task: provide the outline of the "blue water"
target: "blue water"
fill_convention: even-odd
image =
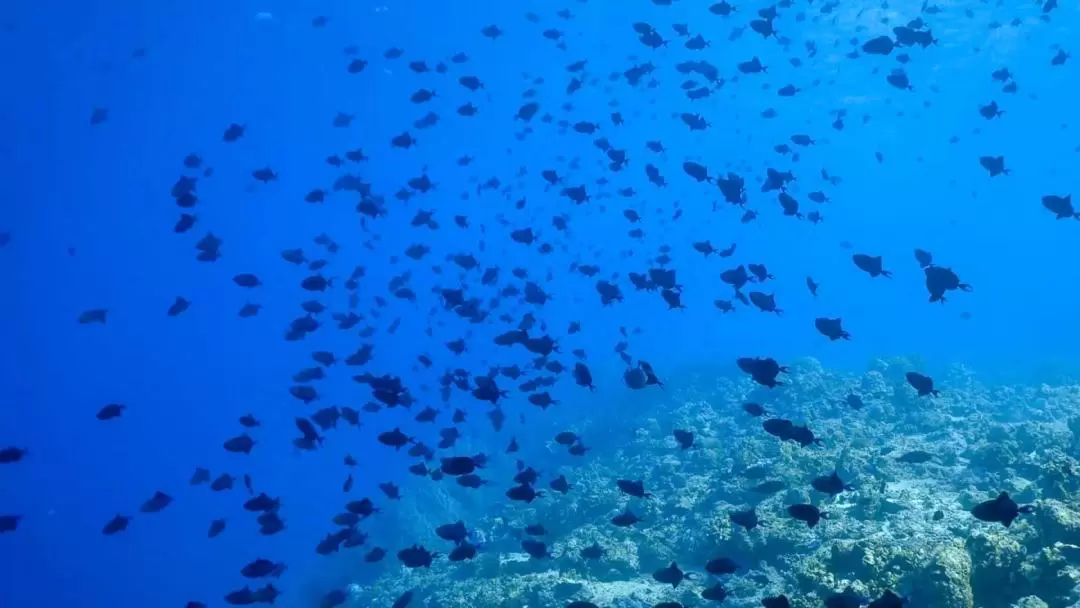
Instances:
[[[356,565],[314,554],[342,502],[345,453],[360,460],[351,497],[374,496],[379,482],[430,483],[405,472],[415,460],[373,441],[377,433],[399,426],[433,444],[443,424],[420,426],[402,408],[364,415],[360,431],[341,425],[312,453],[297,453],[293,417],[311,412],[286,392],[315,349],[346,356],[365,341],[374,344],[374,360],[362,370],[402,376],[420,405],[438,405],[438,377],[448,367],[483,375],[491,365],[528,364],[524,350],[495,348],[493,335],[511,329],[530,310],[559,339],[564,364],[585,349],[598,391],[590,394],[565,377],[550,391],[561,403],[543,414],[502,378],[508,429],[495,436],[486,420],[488,406],[456,390],[449,406],[471,411],[463,431],[475,447],[499,456],[512,435],[526,451],[578,419],[617,419],[623,403],[637,398],[623,385],[619,327],[636,332],[628,340],[630,353],[675,379],[680,369],[736,375],[736,356],[817,357],[826,366],[860,370],[872,356],[917,355],[930,372],[961,362],[989,376],[1013,376],[1075,359],[1079,221],[1057,220],[1039,202],[1044,195],[1075,192],[1078,137],[1073,123],[1078,85],[1077,61],[1053,67],[1054,44],[1069,44],[1076,7],[1057,7],[1045,21],[1039,4],[953,3],[925,19],[940,42],[932,47],[894,50],[893,57],[845,57],[858,44],[919,16],[920,2],[844,2],[822,16],[822,2],[782,9],[776,28],[791,41],[788,49],[749,30],[729,42],[732,29],[745,26],[764,2],[739,3],[740,11],[723,19],[696,0],[564,3],[576,16],[564,21],[544,2],[312,2],[99,3],[12,0],[0,7],[0,231],[11,235],[0,252],[0,446],[27,447],[23,462],[0,469],[0,512],[23,515],[17,532],[0,536],[0,606],[181,606],[191,599],[221,606],[224,594],[243,585],[238,568],[258,556],[287,561],[282,606],[302,606],[311,588],[360,579]],[[432,288],[457,285],[460,272],[446,255],[469,253],[502,271],[499,286],[524,283],[509,276],[523,267],[554,298],[542,308],[505,298],[484,324],[470,324],[443,309]],[[352,332],[325,325],[305,341],[281,339],[310,295],[298,286],[309,272],[282,260],[280,250],[301,247],[338,285],[319,298],[334,311],[348,310],[342,283],[356,265],[365,266],[358,311],[367,318]],[[250,473],[256,489],[283,498],[287,532],[260,537],[241,506],[243,489],[214,494],[187,481],[197,465],[213,472]],[[764,262],[777,279],[762,290],[775,293],[784,316],[739,308],[723,316],[712,300],[732,297],[719,273],[740,263]],[[361,223],[354,192],[332,192],[323,205],[302,199],[314,187],[328,188],[342,171],[323,159],[360,147],[371,159],[362,165],[346,164],[386,198],[387,216]],[[686,310],[669,311],[658,295],[636,292],[626,279],[670,246]],[[214,169],[198,182],[198,223],[188,234],[173,234],[178,212],[168,192],[192,152]],[[684,160],[706,164],[713,175],[734,171],[746,178],[749,203],[761,216],[747,225],[712,185],[693,182],[681,169]],[[930,304],[912,250],[918,246],[975,288]],[[783,216],[773,193],[760,193],[766,166],[797,173],[792,189],[804,211],[821,210],[819,225]],[[728,82],[705,101],[689,102],[677,62],[706,58]],[[330,369],[315,406],[361,405],[370,399],[350,378],[361,370]],[[629,166],[608,171],[593,137],[545,124],[540,117],[601,124],[599,134],[629,152]],[[222,441],[240,432],[237,417],[252,412],[263,422],[248,458],[221,450]],[[568,185],[587,184],[593,200],[580,206],[544,187],[539,171],[556,168]],[[850,262],[854,252],[882,255],[893,279],[871,279]],[[814,330],[813,318],[839,315],[853,339],[831,343]],[[215,264],[195,261],[195,242],[210,231],[225,241]],[[684,49],[670,25],[685,22],[713,45],[700,53]],[[403,204],[392,195],[425,171],[438,187]],[[816,138],[796,162],[772,150],[798,132]],[[655,51],[638,42],[632,22],[649,22],[671,44]],[[568,100],[566,64],[588,58],[586,86]],[[884,82],[906,50],[913,91],[900,91]],[[594,281],[605,278],[620,285],[626,301],[601,308]],[[636,87],[609,75],[650,60],[657,70]],[[693,252],[691,242],[738,243],[736,255],[722,259]],[[137,514],[139,505],[160,489],[175,502],[161,514]],[[416,303],[395,299],[385,287],[408,270]],[[1004,155],[1011,174],[992,178],[978,163],[980,155]],[[117,513],[136,515],[126,533],[105,537],[100,528]],[[541,111],[528,125],[514,117],[528,89]],[[673,114],[699,111],[713,126],[692,133]],[[83,326],[75,321],[85,309],[108,308],[108,324]],[[510,241],[508,232],[531,225],[541,236],[531,248]],[[408,225],[418,209],[430,209],[441,226],[435,231]],[[100,422],[93,415],[108,402],[129,408],[119,420]],[[738,75],[734,65],[757,55],[768,74]],[[1019,91],[1008,95],[990,73],[1008,66]],[[664,190],[646,182],[644,164],[658,165],[669,184]],[[487,302],[496,293],[468,272],[469,293]],[[255,291],[233,285],[235,273],[256,273],[264,284]],[[420,143],[410,150],[391,148],[389,139],[408,130]],[[370,64],[360,74],[348,74],[349,44]],[[485,89],[471,94],[454,81],[463,74],[483,79]],[[573,262],[597,264],[602,270],[593,280],[569,270]],[[270,166],[281,176],[267,185],[252,180],[251,171]],[[412,123],[430,110],[441,115],[436,127],[417,130]],[[448,74],[411,72],[407,62],[422,59]],[[977,111],[995,99],[1005,114],[988,122]],[[176,318],[164,314],[177,295],[193,302]],[[466,335],[469,351],[456,357],[442,345]],[[402,253],[416,242],[432,249],[420,263]],[[230,122],[246,125],[244,138],[221,142]],[[548,27],[564,32],[565,51],[540,35]],[[341,246],[335,255],[312,242],[322,232]],[[220,538],[205,539],[210,520],[228,519]],[[330,126],[338,111],[357,116],[348,129]],[[421,87],[437,97],[423,106],[408,97]],[[257,318],[238,319],[246,302],[263,306]],[[480,114],[464,119],[454,109],[469,100]],[[510,192],[476,189],[495,176]],[[822,286],[815,300],[803,286],[808,275]],[[830,203],[810,203],[806,193],[823,189]],[[557,231],[550,218],[566,213],[570,229]],[[497,41],[480,35],[488,24],[505,32]],[[667,155],[655,155],[643,145],[661,139]],[[795,83],[802,91],[792,99],[775,90]],[[633,226],[621,214],[632,207],[644,218]],[[95,107],[108,109],[108,120],[92,126]],[[842,131],[832,128],[837,111],[847,111]],[[453,215],[469,216],[470,229],[454,226]],[[626,125],[612,127],[608,115],[620,111]],[[384,59],[388,47],[401,47],[401,59]],[[565,334],[569,321],[580,321],[583,331]],[[370,339],[356,337],[362,327],[376,328]]]

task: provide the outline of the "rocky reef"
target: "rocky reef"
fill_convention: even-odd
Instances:
[[[408,490],[391,529],[377,533],[396,543],[418,543],[445,553],[454,546],[434,535],[437,525],[462,520],[471,529],[481,550],[475,559],[457,564],[438,558],[431,567],[408,570],[394,563],[374,576],[360,574],[366,564],[348,564],[356,606],[388,606],[406,590],[415,590],[413,605],[436,607],[561,607],[574,600],[587,600],[603,607],[648,607],[665,600],[704,605],[699,592],[720,579],[729,595],[725,605],[758,606],[763,596],[786,593],[797,607],[821,606],[824,595],[847,589],[871,597],[891,588],[910,598],[912,605],[945,608],[1067,607],[1075,604],[1080,573],[1080,510],[1075,507],[1080,485],[1080,384],[987,386],[962,366],[935,375],[940,397],[920,399],[904,381],[904,374],[918,366],[907,360],[877,360],[861,375],[828,370],[812,359],[791,366],[787,386],[769,391],[744,380],[699,371],[667,379],[667,389],[631,394],[602,418],[587,418],[586,408],[568,404],[534,428],[537,434],[573,430],[592,448],[584,457],[568,456],[564,447],[550,442],[546,452],[519,455],[542,473],[538,488],[562,473],[573,486],[565,495],[550,491],[530,504],[509,502],[504,495],[515,472],[513,458],[499,458],[508,438],[476,439],[462,450],[491,452],[490,484],[477,490],[421,479]],[[741,406],[748,401],[761,403],[768,412],[810,425],[822,444],[804,447],[769,436]],[[975,520],[969,509],[1003,491],[1035,509],[1008,527]],[[549,557],[534,559],[521,549],[524,526],[543,523]],[[809,502],[829,515],[813,529],[786,516],[786,505]],[[833,498],[812,490],[809,480],[836,470],[851,487]],[[651,573],[673,562],[697,576],[675,588],[654,581]],[[719,579],[703,572],[705,562],[720,555],[731,557],[742,569]],[[618,490],[615,479],[642,479],[652,498],[630,498]],[[762,523],[751,531],[731,524],[729,513],[753,507]],[[676,428],[694,431],[697,445],[683,451],[671,435]],[[609,520],[628,508],[642,520],[631,527],[615,527]],[[603,559],[587,560],[579,551],[596,543],[605,549]]]

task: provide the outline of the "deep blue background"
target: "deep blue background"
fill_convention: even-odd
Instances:
[[[1078,138],[1070,122],[1078,90],[1076,62],[1051,68],[1052,47],[1075,25],[1075,9],[1058,9],[1050,23],[1038,21],[1039,6],[955,5],[929,21],[941,44],[911,51],[913,92],[898,92],[883,81],[893,58],[844,59],[850,38],[864,40],[918,15],[918,2],[894,2],[889,12],[868,3],[837,8],[836,18],[794,23],[792,8],[777,22],[805,67],[792,68],[778,45],[750,33],[728,43],[730,30],[751,18],[753,3],[728,20],[709,15],[700,1],[660,8],[642,0],[569,5],[578,18],[559,22],[548,3],[387,1],[387,12],[358,2],[33,3],[17,0],[0,11],[12,27],[0,34],[1,229],[13,237],[0,252],[0,444],[30,447],[26,461],[0,470],[0,511],[26,515],[17,533],[0,536],[0,606],[174,606],[195,598],[213,603],[241,583],[236,570],[259,555],[288,561],[284,606],[329,567],[312,549],[340,505],[345,452],[361,459],[354,496],[375,495],[379,481],[406,482],[407,459],[372,443],[374,433],[411,422],[400,410],[368,417],[360,433],[340,431],[317,453],[295,454],[288,444],[298,407],[285,390],[314,349],[349,354],[360,342],[328,326],[301,344],[280,338],[306,295],[297,285],[307,273],[280,260],[279,251],[298,246],[317,258],[311,238],[324,231],[342,246],[326,273],[344,279],[356,263],[368,267],[360,291],[365,312],[392,276],[411,268],[418,304],[395,301],[372,324],[380,330],[401,317],[398,333],[377,332],[373,373],[405,374],[418,393],[449,365],[483,373],[488,364],[526,363],[524,352],[495,351],[488,338],[505,325],[470,326],[441,312],[430,318],[431,287],[456,283],[445,254],[474,252],[485,266],[528,267],[555,299],[537,314],[560,336],[573,318],[586,332],[563,340],[562,351],[585,347],[600,391],[591,396],[564,380],[552,393],[565,401],[558,420],[614,416],[625,393],[613,347],[619,326],[642,328],[630,350],[667,375],[689,365],[731,375],[735,356],[818,357],[827,365],[858,369],[873,355],[918,354],[931,369],[962,361],[989,377],[1020,375],[1076,357],[1080,224],[1054,220],[1038,200],[1075,188]],[[635,199],[612,198],[577,207],[542,186],[539,170],[558,167],[571,183],[591,183],[604,172],[590,138],[533,121],[534,134],[519,142],[513,117],[527,88],[556,119],[595,120],[632,161],[614,183],[638,189]],[[360,146],[372,157],[361,174],[387,196],[391,215],[361,228],[352,194],[335,194],[321,207],[302,203],[304,194],[338,175],[322,159]],[[286,497],[288,532],[260,538],[238,504],[239,490],[219,495],[186,484],[196,465],[218,472],[251,473],[258,489]],[[842,178],[819,226],[782,217],[772,197],[756,191],[766,166],[795,168],[799,193],[823,188],[821,167]],[[775,275],[782,318],[747,309],[721,317],[711,300],[731,295],[718,273],[741,262],[764,262]],[[708,57],[730,81],[736,63],[758,55],[770,73],[729,83],[709,100],[695,105],[684,99],[672,65],[687,58]],[[690,182],[679,168],[686,158],[744,174],[759,221],[742,226],[736,208],[711,209],[716,190]],[[643,270],[662,244],[671,244],[687,310],[668,312],[659,297],[633,293],[624,275]],[[171,233],[177,212],[168,195],[185,155],[195,152],[216,172],[199,183],[199,225],[185,236]],[[976,290],[930,306],[911,251],[926,248]],[[650,21],[668,38],[672,22],[684,22],[714,42],[705,53],[641,47],[629,26]],[[574,260],[601,265],[603,279],[618,272],[627,302],[601,310],[592,281],[567,270]],[[100,527],[117,512],[131,514],[159,488],[177,499],[165,513],[136,517],[127,533],[104,538]],[[220,447],[248,411],[265,424],[250,459],[225,454]],[[367,396],[339,369],[319,386],[324,404],[362,404]],[[573,112],[562,112],[567,64],[585,57],[599,82],[575,95]],[[647,59],[657,64],[658,89],[635,89],[606,77]],[[402,206],[391,195],[425,166],[439,189]],[[508,240],[507,231],[531,224],[558,250],[546,258]],[[812,329],[814,316],[839,315],[855,340],[831,345]],[[883,255],[895,278],[872,280],[851,265],[853,251]],[[459,51],[472,59],[445,76],[410,73],[408,60],[446,61]],[[193,244],[208,229],[224,239],[223,258],[214,264],[195,263]],[[795,166],[771,151],[795,132],[818,139]],[[474,176],[516,186],[510,201],[493,192],[460,200]],[[701,258],[688,244],[706,238],[719,248],[738,241],[734,259]],[[689,133],[671,113],[700,110],[714,125],[706,133]],[[1013,175],[990,179],[976,159],[1004,153]],[[436,209],[441,229],[431,234],[407,224],[419,208]],[[643,215],[646,238],[633,242],[620,210],[633,206]],[[1006,96],[989,73],[1007,65],[1016,74],[1020,92]],[[421,240],[434,250],[422,263],[388,261]],[[130,406],[121,421],[99,423],[93,413],[110,401]],[[440,344],[474,331],[469,354],[455,359]],[[647,161],[661,166],[670,185],[660,192],[642,178]],[[89,308],[109,308],[108,325],[80,326],[74,320]],[[348,43],[372,63],[361,75],[346,74]],[[246,293],[230,282],[238,272],[255,272],[266,285]],[[483,407],[455,398],[475,413],[468,430],[489,437]],[[466,73],[482,77],[487,89],[471,95],[451,80]],[[248,125],[243,141],[226,146],[220,134],[231,121]],[[269,164],[282,176],[276,184],[254,184],[249,172]],[[389,139],[407,129],[421,142],[412,150],[389,149]],[[548,26],[564,30],[569,51],[560,51],[538,33]],[[438,127],[418,132],[408,125],[431,109],[442,115]],[[409,104],[410,93],[424,86],[440,94],[427,108]],[[164,313],[177,294],[194,302],[190,311],[174,319]],[[204,538],[207,524],[227,516],[230,528],[214,542]],[[994,98],[1007,114],[987,123],[977,109]],[[235,313],[248,299],[265,305],[258,318],[242,320]],[[571,235],[558,235],[549,222],[559,212],[571,215]],[[613,98],[628,121],[615,131],[606,119]],[[471,98],[481,115],[465,121],[453,109]],[[348,130],[329,126],[339,110],[358,115]],[[805,91],[793,99],[777,98],[775,89],[791,81]],[[417,353],[437,359],[429,372],[411,372]],[[666,160],[644,150],[649,138],[665,142]],[[815,302],[802,284],[808,273],[823,286]],[[512,424],[492,449],[529,432]],[[491,22],[506,32],[497,42],[478,35]],[[92,108],[109,108],[108,122],[90,126]],[[848,111],[844,132],[829,127],[840,108]],[[471,216],[469,232],[452,226],[456,212]],[[430,341],[422,334],[433,318],[446,320]],[[582,158],[577,173],[555,160],[559,156]],[[391,45],[406,49],[402,60],[381,58]],[[341,310],[346,298],[339,290],[323,300]],[[817,41],[818,57],[805,59],[804,40]],[[515,396],[507,413],[535,410]],[[454,164],[462,153],[477,157],[467,170]],[[316,14],[331,18],[325,29],[310,27]],[[539,25],[521,18],[530,8],[543,17]],[[780,112],[771,122],[759,117],[767,106]],[[1022,26],[989,29],[1018,16]],[[528,310],[508,302],[496,314]],[[669,222],[676,200],[685,215]]]

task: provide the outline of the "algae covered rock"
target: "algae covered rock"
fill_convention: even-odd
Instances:
[[[1028,596],[1021,599],[1012,605],[1012,608],[1048,608],[1048,604],[1035,596]]]
[[[896,588],[911,559],[904,544],[897,543],[889,537],[882,535],[875,538],[855,541],[842,539],[831,544],[829,559],[827,564],[831,572],[838,578],[872,582],[878,586],[886,588]]]
[[[836,375],[812,361],[791,365],[801,390],[770,394],[742,379],[699,387],[692,397],[636,395],[640,408],[627,410],[607,433],[622,438],[607,445],[594,422],[552,423],[552,429],[571,427],[591,440],[588,460],[558,460],[543,476],[566,475],[573,487],[568,494],[551,493],[531,505],[485,503],[484,495],[449,486],[409,494],[397,521],[409,529],[397,532],[406,540],[444,546],[430,531],[434,523],[465,518],[484,548],[474,561],[406,573],[389,565],[360,586],[364,606],[386,605],[407,589],[421,590],[421,606],[535,608],[583,600],[610,608],[638,608],[672,600],[699,606],[701,589],[714,580],[691,580],[677,589],[655,583],[649,573],[674,561],[696,575],[709,559],[726,554],[749,571],[724,581],[732,605],[750,607],[763,595],[787,594],[796,608],[819,607],[827,595],[848,589],[871,598],[890,588],[910,596],[912,608],[1066,608],[1075,604],[1074,590],[1080,577],[1080,509],[1071,505],[1080,488],[1080,459],[1065,445],[1072,441],[1063,410],[1078,401],[1069,396],[1035,422],[1014,420],[1011,414],[988,415],[1024,399],[1016,392],[981,389],[960,373],[961,387],[948,403],[919,399],[903,380],[910,363],[881,362],[879,368],[860,375]],[[810,426],[824,443],[810,447],[777,441],[760,430],[762,420],[747,416],[740,404],[759,400],[772,414],[788,416]],[[1039,508],[1007,528],[975,520],[970,508],[1003,492]],[[523,526],[543,522],[551,557],[536,561],[519,550]],[[813,529],[788,521],[786,505],[808,502],[821,506],[831,516]],[[835,470],[854,487],[826,499],[810,487],[809,479]],[[617,479],[641,479],[653,498],[632,500],[618,490]],[[730,522],[731,512],[754,508],[762,525],[748,531]],[[611,526],[610,517],[628,508],[643,520],[630,529]],[[683,450],[672,436],[673,429],[693,429],[695,447]],[[597,543],[606,550],[602,560],[582,558],[581,550]],[[418,516],[424,499],[435,503],[435,515]],[[845,397],[859,393],[864,407],[852,409]],[[929,458],[902,458],[921,451]],[[544,450],[527,461],[550,457]]]
[[[921,602],[936,608],[974,608],[974,594],[971,583],[972,569],[972,560],[963,544],[958,542],[943,546],[933,556],[918,578],[917,586]]]
[[[1080,546],[1080,512],[1057,500],[1046,500],[1040,502],[1033,521],[1039,532],[1040,537],[1051,542],[1057,542]]]
[[[966,543],[972,562],[971,585],[981,606],[1008,606],[1012,601],[1032,591],[1021,572],[1026,553],[1024,548],[1014,534],[999,530],[974,533]]]
[[[1053,608],[1062,608],[1075,605],[1077,598],[1076,590],[1080,577],[1080,571],[1070,565],[1069,561],[1057,547],[1045,547],[1034,553],[1021,570],[1031,590]]]

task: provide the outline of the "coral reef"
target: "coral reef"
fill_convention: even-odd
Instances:
[[[415,570],[393,568],[354,589],[357,605],[386,605],[407,589],[416,589],[422,606],[559,606],[579,598],[604,606],[643,606],[665,601],[700,602],[699,592],[716,580],[701,568],[718,554],[732,557],[744,569],[723,579],[733,605],[755,605],[766,594],[787,593],[796,606],[820,605],[824,595],[846,589],[871,597],[891,588],[934,608],[1065,607],[1075,604],[1080,560],[1080,512],[1070,506],[1079,494],[1080,389],[1074,386],[984,386],[960,366],[940,378],[941,398],[919,399],[904,385],[903,372],[917,366],[907,360],[878,360],[862,375],[840,374],[810,360],[791,366],[792,388],[771,393],[744,381],[691,371],[669,384],[688,390],[650,393],[651,403],[631,402],[619,420],[552,419],[538,433],[574,428],[592,447],[587,458],[566,457],[553,445],[548,453],[521,455],[528,462],[543,462],[544,479],[564,474],[574,486],[566,496],[552,493],[530,504],[508,504],[497,489],[467,490],[446,484],[417,484],[397,520],[399,538],[445,546],[431,531],[439,524],[462,519],[486,541],[473,562]],[[807,447],[769,437],[740,406],[747,401],[761,402],[769,412],[809,424],[823,445]],[[977,521],[968,510],[1004,490],[1036,510],[1007,527]],[[525,525],[544,522],[549,558],[532,559],[519,547]],[[813,529],[785,517],[785,506],[801,502],[817,504],[829,516]],[[674,562],[698,576],[675,589],[652,580],[652,572]],[[832,498],[812,490],[809,479],[835,471],[853,487]],[[618,492],[615,479],[641,479],[653,498],[635,499]],[[763,524],[749,531],[730,523],[729,513],[753,507]],[[643,520],[639,526],[621,529],[607,522],[627,507]],[[671,436],[674,429],[693,429],[696,447],[681,451]],[[579,552],[596,542],[606,550],[601,560],[584,560]],[[752,487],[766,480],[777,482],[774,492],[755,492]],[[899,458],[915,451],[930,454],[924,461]],[[492,477],[510,477],[514,474],[493,464]],[[857,394],[864,407],[855,410],[846,399]]]

